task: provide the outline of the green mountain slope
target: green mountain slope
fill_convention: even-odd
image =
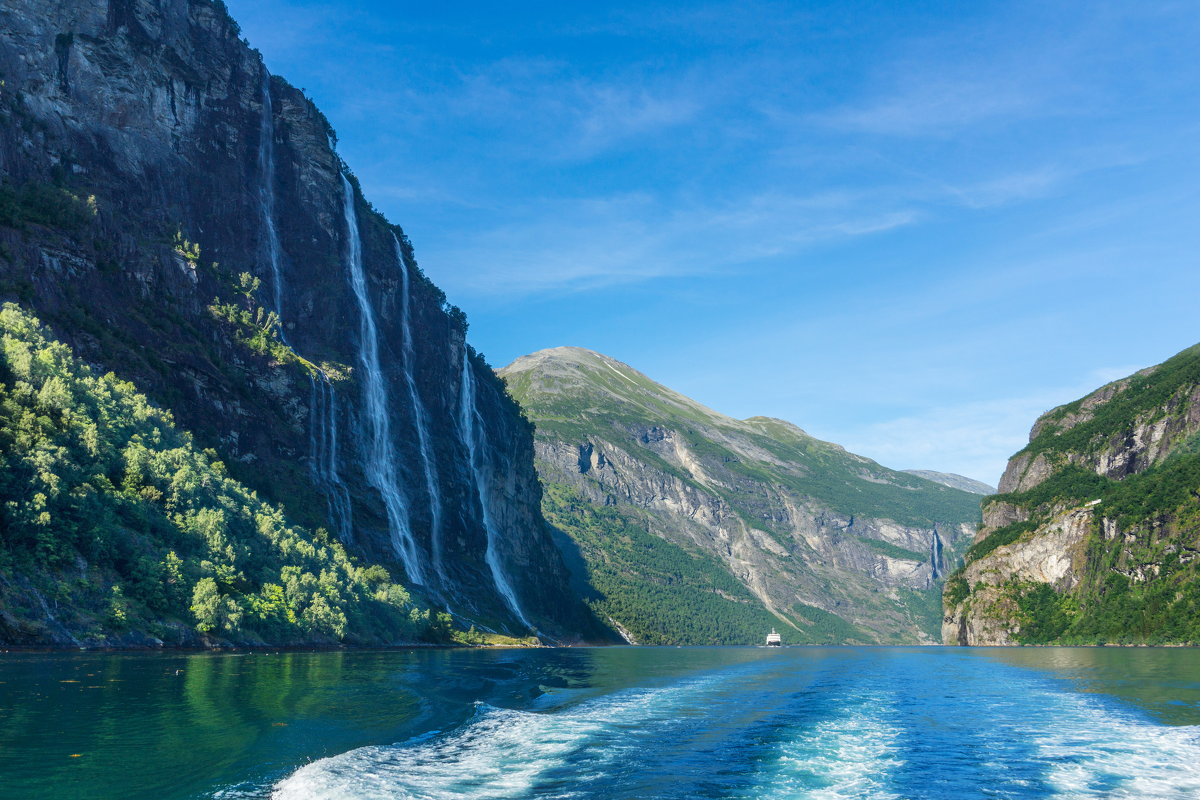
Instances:
[[[10,644],[134,645],[201,644],[207,641],[294,643],[348,642],[375,643],[450,638],[449,618],[422,610],[382,566],[359,563],[323,530],[309,531],[291,524],[282,512],[230,477],[214,452],[197,449],[188,433],[177,428],[170,414],[154,406],[131,385],[110,374],[98,375],[17,306],[5,303],[0,310],[0,499],[0,640]]]
[[[606,356],[578,348],[556,348],[519,359],[499,372],[536,427],[537,465],[546,490],[543,510],[580,550],[579,573],[587,572],[599,594],[593,605],[639,641],[671,643],[756,643],[771,625],[784,629],[786,641],[927,642],[937,634],[939,578],[972,533],[979,514],[978,496],[882,466],[810,436],[790,423],[760,416],[740,421],[715,412]]]
[[[1046,413],[1034,425],[1029,444],[1012,457],[1000,486],[1001,493],[984,501],[984,526],[967,554],[968,565],[947,584],[944,638],[949,643],[976,644],[1035,643],[1200,643],[1200,484],[1200,346],[1191,347],[1162,364],[1102,387],[1084,398]]]

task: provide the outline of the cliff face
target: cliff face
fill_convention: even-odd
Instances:
[[[310,527],[323,526],[371,558],[395,562],[409,584],[464,615],[518,632],[529,624],[563,636],[589,629],[588,615],[569,595],[566,572],[542,515],[529,427],[486,364],[467,346],[463,316],[420,271],[404,233],[372,209],[334,150],[333,129],[303,93],[267,71],[220,3],[207,0],[5,0],[0,18],[0,296],[31,308],[84,358],[137,384],[228,463],[233,473]]]
[[[1194,346],[1164,363],[1098,389],[1087,397],[1044,414],[1033,426],[1029,445],[1011,458],[996,495],[985,500],[982,526],[968,554],[965,568],[946,583],[943,639],[947,644],[1002,645],[1021,643],[1175,643],[1200,641],[1196,612],[1200,585],[1194,564],[1200,541],[1200,349]]]
[[[787,422],[758,417],[742,421],[723,416],[656,383],[621,362],[578,348],[555,348],[518,359],[500,373],[535,425],[537,466],[544,482],[570,491],[548,492],[548,514],[577,541],[593,569],[638,574],[639,563],[621,563],[618,541],[647,532],[679,549],[678,561],[686,565],[703,562],[735,579],[736,591],[696,577],[696,591],[723,596],[728,602],[780,627],[789,641],[926,642],[936,637],[936,604],[940,579],[973,532],[978,510],[976,496],[884,467],[812,437]],[[637,629],[636,617],[653,617],[646,609],[625,608],[606,612],[628,631]],[[641,580],[677,587],[685,569],[676,566]],[[644,600],[658,608],[670,594]],[[619,533],[599,531],[606,523]]]

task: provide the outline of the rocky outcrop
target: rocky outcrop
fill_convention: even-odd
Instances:
[[[1107,385],[1080,400],[1042,415],[1033,426],[1029,445],[1010,460],[997,495],[984,501],[983,523],[968,554],[966,566],[946,583],[943,640],[949,644],[977,645],[1193,642],[1200,636],[1187,621],[1194,618],[1193,587],[1200,584],[1194,569],[1200,492],[1200,347],[1194,347],[1161,364]]]
[[[336,152],[332,126],[302,91],[269,72],[217,0],[11,0],[0,8],[0,295],[30,307],[83,357],[136,383],[231,465],[238,478],[285,506],[301,522],[338,533],[363,554],[405,567],[410,585],[465,616],[515,631],[524,626],[496,582],[498,563],[537,628],[565,636],[597,630],[567,587],[566,572],[542,516],[529,427],[490,369],[466,344],[464,318],[420,272],[405,234],[372,209]],[[463,436],[462,386],[467,370],[473,375],[479,464],[472,464]],[[372,467],[372,450],[386,446],[392,462],[388,476]],[[371,385],[362,354],[374,346],[381,380]],[[499,536],[490,552],[484,505],[492,507]],[[213,312],[220,306],[250,309],[250,323]],[[364,282],[355,286],[352,265],[360,258]],[[268,313],[282,321],[273,341]],[[397,543],[412,540],[407,559]]]
[[[536,459],[543,481],[568,486],[596,507],[618,508],[663,539],[715,560],[746,587],[760,604],[791,625],[804,628],[803,607],[814,607],[846,620],[866,642],[927,642],[934,636],[900,598],[934,589],[954,563],[955,549],[973,534],[978,500],[974,496],[893,470],[811,437],[790,423],[768,418],[733,420],[665,388],[620,362],[580,348],[557,348],[521,358],[500,372],[536,427]]]

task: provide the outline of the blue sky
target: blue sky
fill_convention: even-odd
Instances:
[[[728,415],[775,415],[892,467],[953,470],[994,484],[1039,412],[1200,341],[1200,57],[1200,6],[1193,2],[877,2],[680,4],[394,3],[335,0],[227,0],[231,11],[273,72],[306,89],[335,124],[342,152],[376,205],[410,234],[422,267],[470,317],[472,340],[497,367],[536,349],[572,343],[602,351]]]

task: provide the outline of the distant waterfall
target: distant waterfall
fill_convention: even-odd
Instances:
[[[339,474],[337,411],[336,398],[330,380],[323,374],[310,378],[311,392],[310,415],[310,467],[314,480],[326,496],[330,517],[334,525],[336,535],[344,542],[350,542],[352,534],[351,503],[349,493]]]
[[[931,570],[931,579],[936,580],[940,577],[939,566],[941,558],[942,546],[937,528],[935,523],[933,530],[930,548]]]
[[[379,360],[377,330],[367,288],[362,260],[362,245],[354,202],[354,191],[347,177],[342,173],[344,196],[344,214],[349,240],[348,258],[352,288],[360,310],[360,339],[359,358],[364,380],[365,408],[369,420],[371,435],[365,465],[368,482],[379,491],[384,502],[393,549],[404,565],[409,579],[418,584],[425,583],[419,555],[411,530],[407,508],[401,494],[396,468],[396,455],[391,438],[388,395]]]
[[[505,573],[498,548],[499,538],[492,516],[488,488],[476,445],[477,433],[482,434],[482,425],[476,406],[475,390],[468,349],[464,343],[460,400],[460,433],[467,450],[479,501],[486,534],[486,548],[485,559],[491,571],[495,586],[511,610],[528,629],[533,627],[521,609],[511,585]]]
[[[402,280],[401,316],[403,368],[418,440],[427,492],[430,501],[432,566],[444,588],[447,584],[443,561],[442,534],[442,513],[440,491],[429,439],[427,413],[418,393],[413,370],[415,359],[412,329],[410,278],[399,241],[393,232],[393,240]]]

